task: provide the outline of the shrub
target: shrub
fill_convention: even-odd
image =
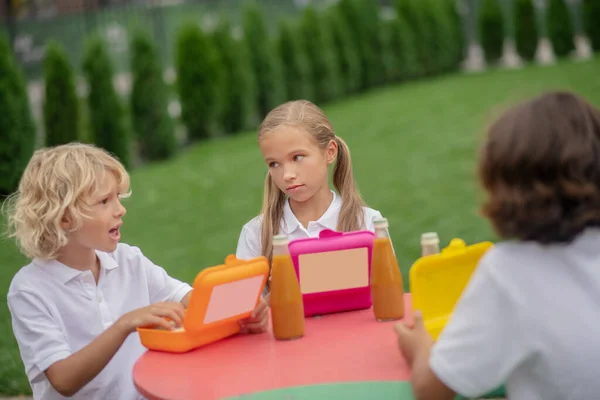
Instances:
[[[406,22],[413,34],[419,68],[417,76],[422,76],[435,74],[449,70],[456,66],[462,57],[461,50],[462,40],[458,40],[460,34],[455,29],[456,22],[452,18],[450,6],[445,0],[396,0],[396,6],[397,14]]]
[[[350,28],[350,32],[352,36],[352,42],[358,51],[360,62],[360,91],[364,91],[371,87],[376,78],[374,74],[374,70],[371,68],[377,56],[369,44],[369,40],[366,31],[366,25],[364,19],[362,18],[360,0],[340,0],[336,6],[346,25]]]
[[[571,17],[571,13],[566,3],[566,0],[548,0],[548,9],[547,13],[548,27],[548,34],[554,48],[555,54],[559,57],[566,56],[574,49],[573,34],[573,25]]]
[[[221,81],[222,73],[217,51],[209,38],[195,22],[189,22],[184,24],[178,33],[176,52],[177,87],[181,105],[181,119],[187,128],[189,138],[194,139],[204,139],[209,137],[214,133],[220,110]]]
[[[0,151],[0,196],[8,195],[16,190],[22,173],[34,151],[36,131],[30,108],[25,79],[14,58],[8,41],[0,33],[0,111]]]
[[[367,59],[369,67],[369,72],[368,77],[370,86],[383,84],[386,80],[386,75],[385,60],[390,56],[388,46],[387,48],[388,41],[385,40],[386,28],[383,23],[380,13],[380,8],[378,1],[366,0],[358,0],[358,6],[360,11],[361,19],[363,23],[363,31],[362,33],[365,37],[367,45],[371,51],[368,55]]]
[[[456,67],[462,62],[466,47],[462,17],[459,14],[456,0],[439,0],[442,2],[443,10],[447,13],[448,23],[448,28],[454,40],[454,56],[455,58],[453,63]]]
[[[279,24],[278,35],[276,43],[277,52],[281,62],[284,82],[286,87],[287,99],[291,100],[302,99],[314,100],[314,92],[311,69],[306,52],[307,46],[305,37],[300,34],[300,29],[288,20],[281,20]]]
[[[304,9],[301,22],[301,27],[302,35],[305,41],[306,52],[309,62],[312,75],[312,81],[315,89],[314,98],[316,103],[323,103],[339,96],[340,92],[340,74],[330,32],[326,23],[312,6],[309,6]]]
[[[132,37],[131,44],[131,60],[132,88],[130,98],[130,103],[133,129],[136,134],[142,157],[148,160],[158,160],[170,158],[176,151],[177,145],[174,129],[174,124],[168,113],[168,98],[166,85],[163,80],[162,69],[156,47],[146,30],[136,29]]]
[[[389,81],[395,81],[411,79],[418,75],[419,67],[416,50],[416,45],[413,34],[403,16],[397,15],[392,19],[383,22],[385,31],[384,36],[389,50],[387,59],[385,63],[386,69],[386,75]]]
[[[481,0],[482,2],[480,9],[479,24],[479,29],[481,37],[481,43],[487,61],[496,61],[501,57],[503,52],[504,30],[503,15],[498,0]]]
[[[213,34],[212,40],[216,47],[223,74],[221,82],[221,96],[222,100],[220,118],[220,123],[227,133],[239,132],[251,126],[256,118],[256,85],[250,64],[246,47],[232,36],[231,24],[227,16],[222,16]]]
[[[256,80],[258,93],[257,100],[257,108],[261,118],[265,116],[271,110],[283,102],[286,97],[281,68],[279,60],[275,54],[275,47],[267,29],[264,17],[256,4],[252,1],[248,1],[244,3],[243,15],[243,24],[245,44],[248,50],[248,54],[254,76]]]
[[[534,6],[530,0],[517,0],[515,10],[515,39],[517,50],[520,56],[527,60],[532,60],[535,56],[538,40],[537,24]]]
[[[341,79],[341,83],[342,89],[345,94],[349,94],[357,92],[361,85],[361,61],[358,47],[354,44],[351,31],[346,21],[343,17],[338,7],[331,7],[326,10],[325,16],[327,23],[330,27],[332,36],[333,46],[333,50],[335,51]]]
[[[433,66],[431,72],[436,73],[451,71],[458,65],[461,60],[461,43],[458,39],[458,34],[456,33],[449,7],[445,0],[421,0],[421,4],[429,22],[428,27],[431,33],[431,39],[433,42],[431,46],[434,50],[434,58],[432,61]]]
[[[410,30],[413,34],[419,68],[418,69],[417,78],[431,73],[434,69],[433,64],[435,49],[434,37],[427,20],[426,9],[427,5],[424,5],[421,0],[396,0],[396,8],[397,14],[409,24]]]
[[[74,74],[64,48],[58,42],[51,40],[46,49],[44,61],[44,72],[45,92],[43,109],[45,133],[45,142],[47,146],[54,146],[79,140],[79,100],[77,96]]]
[[[83,59],[83,68],[89,89],[88,96],[88,104],[91,132],[95,144],[113,154],[128,168],[130,167],[130,138],[125,125],[123,106],[113,84],[113,66],[105,43],[99,36],[95,35],[86,41]]]
[[[589,36],[592,45],[595,50],[600,50],[600,25],[596,22],[600,20],[600,2],[597,0],[584,0],[583,5],[584,26],[586,34]]]

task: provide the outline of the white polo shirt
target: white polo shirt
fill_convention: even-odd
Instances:
[[[333,196],[331,204],[322,216],[316,221],[310,221],[307,228],[300,223],[292,211],[288,200],[285,204],[280,229],[280,233],[288,236],[290,240],[318,237],[320,232],[324,229],[336,230],[338,219],[342,204],[342,199],[332,190]],[[240,259],[249,259],[257,257],[262,254],[262,242],[261,238],[262,216],[258,215],[243,226],[238,242],[236,257]],[[381,212],[367,207],[363,207],[365,224],[364,229],[374,231],[374,226],[373,221],[382,217]]]
[[[44,372],[49,366],[86,346],[125,313],[161,301],[179,302],[191,289],[190,285],[169,277],[164,269],[152,263],[138,248],[120,243],[114,253],[96,252],[102,266],[97,286],[91,271],[77,271],[57,261],[34,260],[15,275],[11,283],[8,294],[8,306],[11,313],[13,330],[35,399],[51,400],[64,398],[51,386]],[[138,333],[132,333],[104,369],[75,395],[72,399],[137,399],[144,398],[136,391],[132,376],[133,365],[146,349],[141,345]]]
[[[570,244],[542,245],[530,242],[507,242],[498,244],[484,255],[456,307],[451,319],[432,348],[430,356],[430,366],[437,376],[448,386],[463,396],[477,398],[505,383],[508,397],[515,400],[575,400],[598,399],[600,392],[600,229],[589,229]]]

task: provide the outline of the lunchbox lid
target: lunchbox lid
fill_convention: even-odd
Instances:
[[[321,231],[319,237],[293,240],[289,244],[290,253],[299,281],[301,292],[307,294],[330,292],[368,287],[370,280],[370,267],[374,237],[373,232],[366,230],[347,232],[339,232],[326,229]]]
[[[269,272],[268,260],[263,256],[248,260],[237,259],[234,255],[228,255],[223,264],[206,268],[196,275],[193,285],[193,289],[183,322],[184,328],[188,331],[198,331],[209,326],[213,326],[247,318],[258,304],[268,278]]]
[[[421,311],[424,321],[446,318],[451,314],[454,307],[468,283],[482,256],[494,245],[490,242],[482,242],[467,246],[463,239],[455,238],[438,254],[430,255],[419,258],[412,266],[409,275],[413,309]]]

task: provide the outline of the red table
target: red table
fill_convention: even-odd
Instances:
[[[190,352],[182,354],[147,351],[136,363],[133,370],[134,382],[140,393],[149,399],[219,399],[273,389],[304,385],[355,381],[392,381],[409,380],[409,370],[396,345],[396,336],[392,326],[398,321],[386,322],[376,322],[371,309],[307,318],[304,338],[291,341],[276,341],[270,333],[237,335]],[[410,294],[405,294],[406,320],[412,321]]]

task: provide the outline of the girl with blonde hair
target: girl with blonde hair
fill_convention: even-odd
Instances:
[[[264,198],[261,213],[243,226],[238,242],[237,257],[246,259],[263,255],[272,259],[272,237],[277,234],[285,234],[291,239],[317,237],[322,229],[330,229],[344,232],[364,229],[373,230],[373,220],[381,217],[381,213],[366,206],[358,190],[353,176],[350,150],[344,141],[336,135],[330,122],[319,107],[307,100],[298,100],[284,103],[271,111],[261,124],[258,135],[258,143],[268,169],[264,189]],[[329,168],[334,162],[333,175],[333,185],[336,191],[329,188]]]

